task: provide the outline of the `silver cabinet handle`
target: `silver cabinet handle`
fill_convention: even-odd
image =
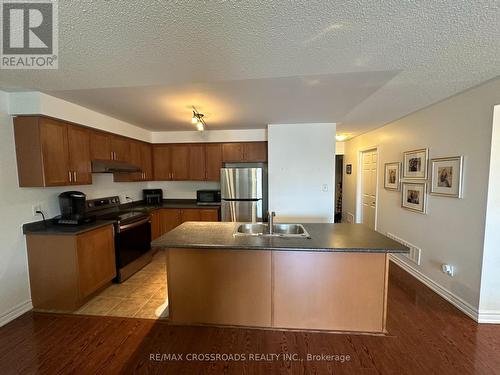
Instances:
[[[69,179],[70,184],[72,181],[72,175],[71,171],[68,171]]]
[[[73,172],[74,178],[73,176],[74,182],[77,182],[77,172],[75,171]]]
[[[110,155],[111,160],[113,160],[113,153],[111,150]]]

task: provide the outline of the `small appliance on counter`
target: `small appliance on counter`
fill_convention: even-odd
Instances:
[[[216,205],[220,203],[221,201],[221,191],[219,190],[197,190],[196,194],[197,198],[197,204],[200,205]]]
[[[91,215],[87,215],[86,206],[86,196],[84,193],[77,191],[68,191],[62,193],[58,196],[61,214],[59,217],[54,218],[54,223],[62,225],[81,225],[95,221],[95,216]]]
[[[161,189],[144,189],[143,192],[143,198],[146,205],[148,205],[153,206],[162,204],[163,200],[163,190]]]

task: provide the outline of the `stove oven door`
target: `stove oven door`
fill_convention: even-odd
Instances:
[[[115,245],[117,272],[117,282],[122,282],[143,267],[150,260],[142,259],[145,255],[150,254],[151,246],[151,222],[149,216],[147,218],[127,224],[120,225],[115,234]]]

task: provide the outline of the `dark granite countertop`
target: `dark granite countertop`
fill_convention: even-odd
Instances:
[[[151,206],[145,205],[144,201],[134,202],[126,206],[130,208],[139,207],[143,209],[152,211],[156,209],[167,208],[196,208],[200,209],[207,208],[220,208],[221,203],[216,203],[208,205],[198,205],[195,199],[166,199],[159,205],[153,205]]]
[[[98,220],[94,222],[78,226],[67,226],[54,224],[51,219],[47,219],[46,224],[42,221],[40,221],[29,223],[23,225],[23,234],[50,235],[77,235],[115,222],[111,220]],[[127,210],[139,209],[144,212],[151,212],[157,209],[166,208],[220,208],[220,203],[209,205],[198,205],[195,199],[165,199],[162,204],[158,205],[150,206],[145,205],[144,201],[139,201],[120,205],[120,209]]]
[[[58,225],[51,222],[51,220],[47,220],[46,225],[44,225],[43,221],[28,223],[23,225],[23,233],[26,235],[76,235],[80,234],[108,225],[114,224],[114,221],[110,220],[97,220],[94,222],[77,226],[69,225]]]
[[[400,253],[407,253],[409,249],[393,240],[360,224],[302,223],[312,238],[288,238],[257,236],[232,236],[239,223],[213,222],[186,222],[154,241],[151,245],[166,248],[195,248],[218,249],[250,249],[257,250],[261,249],[278,250],[340,252]]]

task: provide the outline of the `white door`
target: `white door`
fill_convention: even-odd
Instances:
[[[362,153],[362,163],[361,180],[362,184],[361,188],[362,202],[362,208],[361,223],[365,224],[371,229],[375,230],[376,206],[377,176],[377,150],[370,150]]]

